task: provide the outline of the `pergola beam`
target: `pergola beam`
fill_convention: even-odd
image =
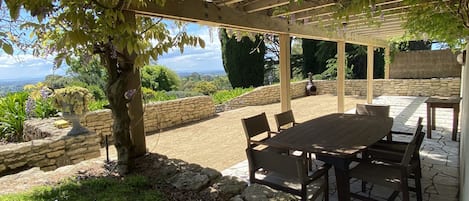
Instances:
[[[140,15],[153,17],[157,16],[177,20],[179,20],[214,26],[250,31],[254,32],[265,33],[288,34],[292,36],[321,40],[336,41],[342,39],[337,34],[319,30],[318,27],[306,26],[298,24],[289,24],[288,20],[276,18],[272,18],[266,15],[262,15],[254,13],[248,13],[229,7],[219,7],[212,3],[202,1],[172,0],[166,2],[164,8],[153,2],[147,2],[147,7],[132,7],[132,4],[126,9],[135,12]],[[387,42],[383,40],[378,40],[368,37],[362,37],[355,35],[346,35],[345,42],[350,43],[364,45],[373,45],[383,47],[387,46]]]
[[[258,1],[244,6],[244,10],[248,13],[251,13],[259,11],[265,10],[276,7],[287,5],[290,3],[290,0],[266,0],[262,1]]]
[[[273,14],[272,17],[276,17],[283,16],[300,13],[306,12],[308,11],[322,9],[328,7],[333,6],[337,4],[334,0],[330,0],[326,2],[323,2],[323,4],[319,4],[318,2],[303,2],[300,4],[297,3],[292,5],[291,3],[288,7],[288,8],[286,12],[282,13]]]

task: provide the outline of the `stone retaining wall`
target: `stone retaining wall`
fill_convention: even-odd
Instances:
[[[144,107],[144,118],[145,132],[155,132],[165,128],[167,128],[186,123],[197,121],[208,118],[215,115],[215,107],[212,99],[208,96],[198,96],[196,97],[191,97],[168,101],[146,104]],[[104,110],[101,110],[87,113],[83,120],[83,125],[89,129],[94,131],[103,138],[102,143],[104,142],[104,136],[108,135],[112,135],[112,127],[113,121],[111,112],[108,108]]]
[[[95,158],[100,156],[100,137],[93,132],[87,134],[76,136],[66,136],[67,132],[70,131],[71,127],[60,129],[53,126],[53,122],[59,118],[51,118],[42,120],[36,119],[26,121],[24,125],[25,131],[34,135],[43,135],[47,133],[47,137],[43,139],[37,139],[27,142],[2,145],[0,152],[0,175],[16,169],[36,167],[46,171],[55,169],[62,166],[79,163],[84,160]]]
[[[246,93],[240,96],[225,103],[225,110],[230,110],[240,108],[246,106],[258,105],[262,105],[279,102],[280,100],[280,84],[276,84],[272,85],[259,87],[248,93]],[[291,88],[290,86],[291,94],[292,98],[296,98],[305,96],[305,88],[308,81],[300,81],[291,83]]]
[[[376,96],[384,95],[399,96],[443,96],[447,97],[452,96],[459,96],[460,92],[460,78],[434,78],[432,79],[375,79],[373,85],[373,95]],[[345,80],[345,95],[351,95],[366,96],[367,90],[366,88],[367,84],[367,80]],[[314,84],[317,88],[318,94],[336,94],[336,81],[322,80],[315,80]]]
[[[374,96],[386,95],[403,96],[459,96],[460,92],[460,78],[435,78],[431,79],[375,79],[374,81],[373,92]],[[217,111],[223,111],[240,108],[247,106],[262,105],[279,102],[280,100],[280,84],[258,87],[252,91],[242,95],[225,103],[224,109],[217,108]],[[366,96],[367,90],[367,80],[345,80],[345,94],[349,95]],[[313,82],[317,89],[317,94],[336,94],[336,90],[337,80],[314,80]],[[291,83],[291,92],[292,98],[296,98],[305,96],[305,88],[308,81],[301,81],[297,82]]]

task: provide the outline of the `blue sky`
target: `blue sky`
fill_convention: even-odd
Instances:
[[[188,73],[195,72],[204,73],[216,71],[223,71],[220,44],[218,37],[217,29],[212,29],[212,39],[210,36],[210,31],[209,27],[195,24],[189,24],[187,27],[188,34],[195,35],[203,38],[206,44],[205,48],[203,49],[199,47],[186,47],[183,54],[179,53],[179,49],[173,49],[159,58],[157,62],[170,68],[179,73]],[[13,56],[7,55],[1,51],[0,56],[0,80],[24,80],[34,78],[42,78],[50,74],[64,74],[67,67],[63,67],[54,71],[53,68],[53,58],[39,58],[32,55],[23,53]]]

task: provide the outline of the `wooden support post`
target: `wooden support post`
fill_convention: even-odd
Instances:
[[[140,69],[135,69],[131,76],[128,82],[128,90],[135,89],[137,90],[129,104],[129,115],[131,119],[130,129],[132,142],[135,149],[135,155],[136,157],[144,155],[146,152],[146,146],[144,126],[143,113],[143,107],[141,87]]]
[[[291,74],[290,67],[290,36],[287,34],[280,34],[279,36],[280,50],[280,56],[279,60],[280,68],[280,93],[281,111],[283,112],[291,109],[291,105],[290,84],[290,78]]]
[[[374,50],[373,46],[369,45],[367,47],[367,103],[370,104],[372,103],[373,97],[373,77],[374,59]]]
[[[384,73],[384,79],[389,79],[390,77],[390,47],[386,47],[384,51],[385,51],[384,60],[385,60]]]
[[[338,112],[343,114],[344,110],[344,106],[345,86],[345,41],[337,41],[337,56],[338,54],[337,63],[337,88],[338,108]]]

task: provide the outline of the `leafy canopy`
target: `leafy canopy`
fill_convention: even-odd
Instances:
[[[32,53],[38,56],[56,54],[56,67],[60,66],[64,59],[70,66],[73,55],[90,55],[100,51],[100,46],[111,42],[115,50],[110,53],[117,57],[126,53],[130,55],[135,54],[135,66],[140,67],[149,62],[150,58],[156,60],[158,56],[166,52],[173,46],[179,47],[182,52],[184,45],[205,46],[204,42],[201,38],[189,35],[183,31],[184,23],[175,21],[176,35],[172,36],[165,23],[161,23],[163,19],[149,18],[139,16],[124,10],[128,6],[146,6],[143,1],[103,0],[68,1],[50,0],[30,1],[24,0],[4,0],[9,9],[11,18],[19,19],[21,7],[28,11],[31,15],[37,18],[38,22],[29,21],[22,24],[21,28],[28,28],[32,30],[31,35],[37,40]],[[163,5],[164,0],[152,0],[147,2]]]

